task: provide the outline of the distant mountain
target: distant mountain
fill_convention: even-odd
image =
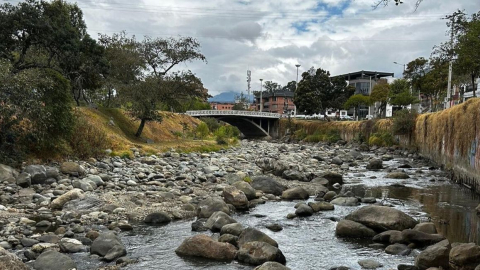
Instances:
[[[240,93],[232,91],[228,92],[224,92],[214,96],[211,98],[207,100],[210,102],[219,102],[232,103],[235,101],[235,97],[238,95],[240,95]],[[253,94],[251,94],[251,98],[253,101]],[[246,95],[245,92],[244,95]]]

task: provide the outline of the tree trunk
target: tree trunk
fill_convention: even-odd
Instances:
[[[472,83],[473,97],[476,97],[476,88],[475,79],[475,75],[473,72],[471,75],[472,79]]]
[[[141,122],[139,127],[135,135],[136,137],[140,137],[143,131],[144,125],[145,127],[146,119],[141,119]]]

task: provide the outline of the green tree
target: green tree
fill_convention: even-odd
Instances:
[[[288,85],[286,85],[281,89],[284,91],[286,91],[295,92],[296,88],[296,81],[291,81],[286,84]]]
[[[468,22],[466,28],[466,32],[458,38],[458,45],[456,51],[458,58],[456,61],[456,64],[459,70],[465,74],[469,74],[470,76],[473,89],[473,96],[476,97],[476,85],[475,80],[479,77],[480,73],[480,22],[477,17],[473,16],[470,22]]]
[[[406,69],[403,73],[405,79],[409,80],[411,84],[413,90],[419,92],[423,92],[422,86],[423,88],[424,84],[424,80],[429,68],[429,61],[422,57],[420,57],[412,61],[407,64]]]
[[[202,139],[203,139],[207,137],[209,133],[209,129],[206,123],[202,122],[196,127],[196,128],[195,132],[198,137]]]
[[[272,81],[265,81],[263,84],[263,88],[265,92],[270,93],[276,92],[282,89],[281,85]]]
[[[330,73],[327,71],[320,68],[315,71],[313,68],[310,72],[304,72],[302,75],[302,80],[299,82],[298,87],[295,93],[294,100],[299,112],[304,112],[307,114],[319,113],[324,114],[327,109],[341,109],[346,101],[354,92],[354,88],[347,86],[347,82],[343,79],[339,77],[334,78],[330,78]]]
[[[354,113],[357,117],[358,115],[358,107],[363,105],[364,106],[370,106],[372,103],[371,98],[362,94],[355,94],[357,95],[352,95],[344,104],[344,109],[348,110],[349,109],[353,107],[354,109]]]
[[[406,105],[407,106],[411,104],[416,103],[419,101],[412,94],[410,89],[410,85],[408,81],[404,79],[398,79],[393,82],[390,86],[389,97],[389,103],[396,106],[401,106],[403,109]]]
[[[248,109],[248,103],[249,105],[248,97],[243,94],[243,92],[239,94],[241,95],[236,95],[235,100],[235,104],[232,109],[235,110],[244,110]]]
[[[386,80],[380,80],[373,88],[371,94],[370,93],[370,98],[373,103],[378,102],[380,103],[377,111],[377,115],[383,118],[386,117],[386,108],[388,101],[388,97],[390,89],[390,86]]]

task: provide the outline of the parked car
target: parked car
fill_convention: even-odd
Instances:
[[[353,120],[353,117],[352,117],[348,115],[341,115],[340,118],[340,120],[350,121]]]
[[[370,120],[374,118],[374,116],[372,115],[366,115],[366,119]]]

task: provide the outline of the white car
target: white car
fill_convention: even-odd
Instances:
[[[344,115],[340,116],[340,119],[343,120],[349,120],[347,121],[353,120],[353,117],[352,117],[348,115]]]

